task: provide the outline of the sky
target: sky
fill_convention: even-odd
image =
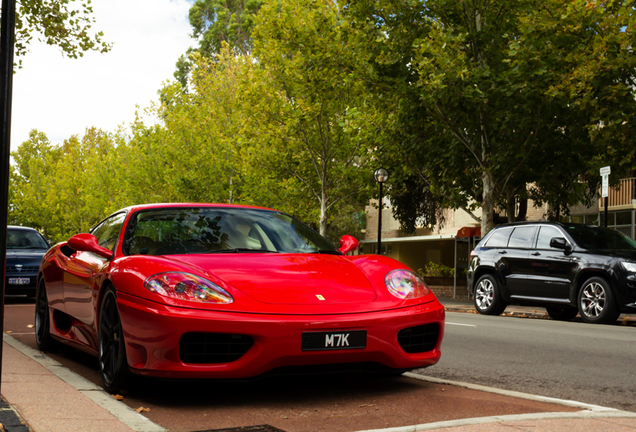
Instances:
[[[193,0],[93,0],[94,18],[93,30],[104,32],[103,40],[113,43],[112,50],[105,54],[89,52],[79,59],[73,59],[63,56],[59,48],[34,41],[29,48],[30,52],[22,57],[22,67],[14,76],[11,136],[11,150],[27,140],[31,128],[45,133],[51,142],[60,143],[74,135],[83,136],[85,129],[93,126],[112,133],[120,125],[127,125],[134,120],[137,105],[143,109],[159,99],[157,93],[165,81],[174,79],[173,75],[178,57],[197,42],[189,36],[191,32],[188,20],[188,12]]]

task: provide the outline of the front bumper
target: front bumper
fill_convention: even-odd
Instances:
[[[133,373],[169,378],[209,378],[230,379],[254,377],[280,367],[323,365],[355,363],[375,363],[391,369],[411,369],[429,366],[438,362],[444,330],[444,308],[437,300],[424,304],[398,309],[378,312],[331,315],[270,315],[207,311],[170,307],[119,292],[117,300],[124,333],[128,363]],[[184,363],[181,359],[179,348],[181,338],[185,333],[200,332],[249,335],[253,340],[253,345],[239,359],[227,363],[201,364]],[[302,332],[331,331],[348,331],[367,330],[367,347],[358,349],[323,351],[302,351],[301,346]],[[431,323],[439,323],[439,336],[434,348],[429,351],[411,354],[404,351],[398,342],[397,334],[400,330]]]

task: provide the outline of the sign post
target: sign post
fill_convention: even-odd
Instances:
[[[8,219],[8,189],[10,162],[10,141],[12,96],[14,49],[15,35],[15,0],[2,0],[0,27],[0,264],[2,268],[2,274],[0,300],[0,335],[3,334],[4,310],[5,275],[7,223]],[[2,368],[2,343],[0,339],[0,375]]]
[[[609,176],[611,172],[611,166],[605,166],[600,169],[600,174],[602,178],[602,182],[601,195],[604,199],[604,227],[608,228],[607,227],[608,221],[608,202],[609,180]]]

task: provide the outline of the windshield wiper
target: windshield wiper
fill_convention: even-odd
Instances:
[[[342,255],[342,253],[340,251],[336,250],[319,250],[317,251],[312,252],[314,253],[325,254],[338,255]]]
[[[246,248],[233,248],[231,249],[220,249],[207,252],[211,254],[216,253],[237,253],[244,252],[265,253],[278,253],[277,251],[269,250],[254,249]]]

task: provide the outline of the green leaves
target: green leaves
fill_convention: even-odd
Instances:
[[[94,21],[92,15],[93,11],[89,0],[76,1],[70,0],[29,0],[17,2],[15,55],[19,58],[28,52],[28,46],[34,37],[50,45],[57,45],[61,50],[63,54],[71,58],[82,57],[85,51],[94,51],[105,53],[111,49],[111,45],[104,41],[102,32],[92,32],[91,28]]]

